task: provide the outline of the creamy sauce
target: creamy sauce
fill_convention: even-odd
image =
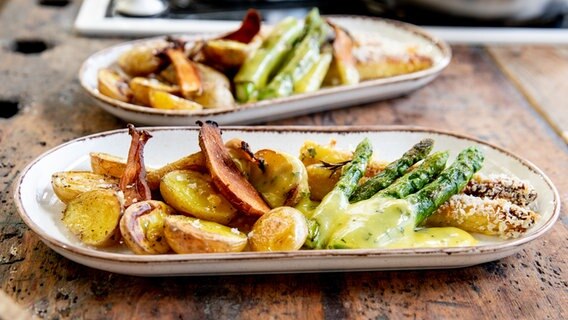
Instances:
[[[334,190],[323,199],[321,204],[312,215],[319,225],[319,233],[314,244],[316,248],[340,249],[345,248],[380,248],[435,247],[467,246],[473,245],[477,242],[469,233],[453,227],[435,228],[427,228],[416,231],[414,226],[415,214],[408,202],[402,199],[384,198],[377,197],[351,204],[342,192]]]

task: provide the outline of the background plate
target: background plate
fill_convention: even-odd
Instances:
[[[428,137],[433,138],[436,142],[434,150],[450,150],[450,161],[463,148],[474,145],[478,146],[484,151],[486,158],[482,173],[508,173],[530,182],[538,192],[537,207],[542,219],[520,239],[504,240],[492,237],[479,237],[480,243],[474,247],[451,248],[333,250],[310,250],[287,252],[248,252],[224,254],[197,254],[135,255],[129,252],[112,249],[95,249],[85,246],[67,232],[60,222],[63,205],[55,196],[50,185],[51,174],[58,171],[71,170],[90,170],[88,152],[104,152],[120,156],[127,156],[130,138],[125,129],[101,133],[73,140],[47,152],[34,161],[24,169],[15,187],[15,199],[22,219],[48,246],[69,259],[94,268],[130,275],[158,276],[220,274],[280,273],[366,270],[446,268],[462,267],[499,259],[517,252],[523,245],[541,236],[550,228],[559,216],[560,205],[558,192],[547,177],[534,165],[499,148],[472,138],[434,130],[408,127],[358,128],[348,127],[307,129],[303,127],[258,127],[254,128],[223,128],[223,138],[227,140],[238,137],[248,142],[252,149],[271,148],[298,155],[300,147],[306,139],[326,144],[332,138],[337,139],[339,148],[352,148],[365,137],[371,138],[376,155],[381,159],[394,160],[419,140]],[[145,158],[147,165],[156,167],[198,150],[198,128],[149,128],[153,137],[148,143],[145,150]]]
[[[240,105],[236,108],[219,108],[200,111],[162,110],[125,103],[102,95],[97,88],[97,73],[99,69],[113,66],[121,54],[136,44],[158,40],[155,38],[128,42],[104,49],[90,56],[83,64],[79,72],[79,77],[82,87],[93,97],[96,104],[108,112],[126,121],[139,124],[162,126],[172,126],[195,125],[195,121],[204,119],[213,120],[221,124],[250,124],[354,105],[396,97],[413,91],[429,83],[447,66],[451,59],[451,50],[447,44],[433,37],[418,27],[403,23],[378,18],[334,16],[330,19],[355,34],[364,34],[368,37],[380,37],[395,42],[416,44],[420,52],[432,58],[434,64],[430,68],[413,73],[362,82],[354,85],[324,88],[312,93],[300,94],[287,97]],[[212,35],[183,36],[189,41],[205,38]]]

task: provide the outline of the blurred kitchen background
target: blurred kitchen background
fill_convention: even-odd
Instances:
[[[220,32],[237,25],[249,7],[258,9],[267,23],[273,23],[289,15],[303,17],[311,7],[318,7],[322,14],[362,15],[375,16],[404,21],[424,27],[436,35],[452,43],[568,43],[568,0],[172,0],[168,1],[156,0],[85,0],[75,24],[76,29],[79,33],[87,35],[127,35],[142,36],[173,33]]]

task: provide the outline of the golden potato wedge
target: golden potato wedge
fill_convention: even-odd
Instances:
[[[150,99],[150,90],[153,89],[158,91],[162,91],[170,93],[179,93],[179,87],[167,84],[160,81],[156,79],[139,77],[135,77],[129,81],[129,86],[133,94],[134,100],[137,103],[146,106],[151,106]]]
[[[121,101],[125,102],[129,102],[132,100],[133,94],[132,90],[129,87],[127,80],[120,76],[116,71],[108,69],[100,69],[97,75],[98,85],[98,89],[100,93],[111,98]]]
[[[110,154],[98,152],[91,152],[90,154],[91,169],[93,173],[98,174],[119,178],[121,177],[124,172],[126,165],[126,159],[124,158],[115,156]]]
[[[230,228],[215,222],[207,221],[181,215],[172,215],[165,218],[165,228],[164,233],[167,241],[171,248],[177,253],[209,253],[232,252],[239,252],[243,250],[247,244],[247,236],[235,228]]]
[[[176,96],[170,93],[163,91],[152,89],[150,89],[148,93],[149,97],[149,105],[154,108],[158,109],[169,110],[202,110],[203,106],[196,102]]]
[[[69,202],[63,213],[62,221],[69,231],[78,237],[84,244],[100,247],[108,246],[116,243],[119,238],[118,228],[119,222],[123,209],[122,204],[117,192],[110,190],[92,190],[81,194]]]
[[[124,241],[129,248],[137,254],[160,254],[167,253],[170,249],[164,234],[165,217],[176,213],[172,208],[163,202],[154,200],[147,200],[140,202],[134,203],[126,209],[120,221],[120,230]]]
[[[308,236],[308,227],[306,219],[300,211],[290,207],[278,207],[265,214],[257,220],[249,234],[249,242],[250,246],[253,251],[283,251],[298,250],[302,247]]]
[[[226,69],[235,68],[241,66],[250,53],[251,47],[245,43],[231,40],[215,39],[206,42],[203,48],[203,54],[208,62],[214,65],[219,65]]]
[[[66,171],[64,172],[57,172],[52,175],[51,180],[52,187],[56,195],[62,202],[67,203],[69,202],[81,194],[93,190],[113,190],[117,191],[119,180],[113,177],[107,176],[86,171]]]
[[[206,169],[205,158],[201,152],[197,152],[184,157],[166,165],[155,170],[149,171],[147,175],[147,180],[148,184],[152,190],[156,190],[160,187],[160,183],[163,177],[168,173],[177,170],[188,170],[204,172],[208,169]]]
[[[294,206],[299,202],[301,198],[309,193],[308,177],[306,169],[300,160],[288,154],[281,152],[267,149],[263,149],[255,153],[255,158],[260,159],[261,166],[252,166],[251,168],[249,180],[256,189],[271,208],[286,206]]]
[[[164,201],[178,211],[197,217],[197,218],[226,224],[236,215],[237,211],[215,188],[209,175],[195,171],[187,170],[177,170],[167,173],[162,179],[160,185],[160,191]]]
[[[335,141],[332,140],[328,145],[322,145],[312,141],[305,141],[300,150],[300,159],[306,167],[313,164],[321,164],[325,163],[333,165],[339,165],[344,162],[350,161],[352,158],[352,152],[338,149],[335,144]],[[375,175],[383,170],[389,162],[382,160],[371,159],[367,168],[365,176],[370,177]]]
[[[134,77],[141,76],[145,76],[155,72],[161,67],[164,62],[156,53],[167,44],[164,44],[148,45],[138,45],[123,53],[118,60],[118,64],[123,71],[129,75]]]

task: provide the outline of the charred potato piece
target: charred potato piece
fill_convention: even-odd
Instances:
[[[165,201],[176,210],[196,217],[202,219],[226,224],[236,215],[237,211],[214,187],[209,175],[194,171],[186,170],[177,170],[168,173],[162,179],[160,185],[160,191]]]
[[[176,213],[171,207],[160,201],[148,200],[132,204],[126,209],[120,221],[120,230],[124,241],[131,250],[137,254],[160,254],[167,253],[170,249],[164,234],[165,217]]]
[[[52,187],[56,195],[62,202],[67,203],[69,202],[81,194],[93,190],[118,190],[118,184],[119,180],[113,177],[103,175],[84,171],[67,171],[65,172],[58,172],[53,174],[51,180]]]
[[[203,106],[198,103],[176,96],[167,92],[153,89],[150,89],[148,95],[149,93],[149,102],[150,106],[157,109],[172,110],[202,110]]]
[[[252,184],[260,193],[265,201],[273,208],[284,206],[295,206],[300,200],[304,196],[309,193],[308,178],[306,169],[300,160],[292,156],[285,153],[267,149],[263,149],[255,153],[255,158],[260,159],[260,166],[252,166],[249,179]]]
[[[63,213],[62,221],[69,231],[78,237],[84,244],[100,247],[108,246],[116,243],[119,237],[118,228],[119,222],[122,212],[122,205],[118,195],[115,191],[107,190],[93,190],[81,194],[71,201],[69,203]]]
[[[133,94],[132,90],[129,87],[127,80],[120,76],[116,71],[108,69],[100,69],[97,75],[98,85],[98,89],[100,93],[111,98],[121,101],[125,102],[129,102],[132,100]]]
[[[302,247],[308,236],[308,228],[306,219],[300,211],[290,207],[279,207],[272,210],[258,219],[249,234],[249,243],[252,250],[257,251],[283,251],[298,250]]]
[[[145,106],[151,106],[150,95],[151,90],[162,91],[169,93],[175,93],[179,92],[179,87],[170,85],[167,84],[155,79],[138,77],[132,79],[129,83],[130,88],[133,94],[135,102],[141,104]]]
[[[180,215],[174,215],[165,217],[165,236],[171,248],[177,253],[209,253],[232,252],[239,252],[243,250],[247,244],[247,236],[235,228],[230,228],[217,223]]]
[[[118,60],[118,64],[123,71],[129,75],[134,77],[141,76],[145,76],[155,72],[163,65],[163,60],[155,54],[164,46],[162,45],[138,45],[123,53]]]

